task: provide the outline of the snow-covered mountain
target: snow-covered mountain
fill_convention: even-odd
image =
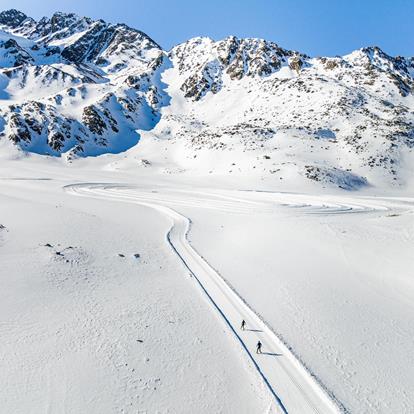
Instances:
[[[282,182],[297,177],[351,189],[373,184],[404,185],[412,176],[412,150],[414,146],[414,58],[391,57],[376,47],[364,48],[342,57],[312,57],[282,48],[270,41],[230,37],[217,42],[207,38],[194,38],[166,52],[146,34],[122,24],[112,24],[70,14],[57,13],[38,22],[13,9],[0,14],[0,113],[1,142],[11,142],[25,151],[54,155],[64,154],[66,158],[127,151],[127,158],[169,173],[176,172],[270,176]],[[127,161],[115,161],[113,168],[126,168]]]
[[[115,25],[80,17],[73,14],[56,13],[50,19],[44,18],[37,22],[14,9],[0,14],[0,66],[1,102],[0,106],[3,128],[2,136],[27,151],[55,155],[66,153],[69,158],[75,155],[95,155],[108,152],[120,152],[136,144],[138,140],[135,128],[151,128],[159,118],[159,110],[165,96],[159,92],[159,74],[165,63],[165,54],[153,40],[143,33],[121,24]]]

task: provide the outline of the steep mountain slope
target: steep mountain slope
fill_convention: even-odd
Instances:
[[[271,177],[280,182],[301,179],[349,189],[359,188],[370,184],[405,185],[412,177],[412,150],[414,143],[413,58],[390,57],[377,47],[364,48],[344,57],[316,58],[282,48],[268,40],[230,37],[217,42],[207,38],[195,38],[177,46],[167,53],[144,33],[121,24],[112,24],[70,14],[57,13],[38,22],[15,10],[0,13],[0,122],[2,140],[10,141],[26,151],[55,155],[65,154],[65,158],[121,152],[141,143],[126,154],[127,159],[138,160],[147,167],[151,165],[166,173],[190,171],[205,174],[243,174]],[[129,168],[131,161],[115,161],[116,168]]]
[[[0,79],[1,91],[0,116],[5,120],[2,136],[28,151],[54,155],[65,153],[69,159],[75,155],[95,155],[103,153],[124,151],[138,142],[137,128],[151,128],[159,117],[158,108],[164,103],[160,88],[159,72],[165,67],[165,54],[155,42],[143,33],[120,24],[114,25],[69,14],[57,13],[49,19],[43,18],[38,23],[15,10],[0,13],[1,30],[0,35]]]
[[[299,175],[309,179],[333,184],[348,189],[364,186],[371,182],[403,183],[406,176],[405,164],[411,155],[414,144],[414,130],[412,60],[389,57],[378,48],[366,48],[340,58],[312,58],[282,49],[273,43],[255,39],[237,39],[233,37],[218,42],[207,39],[193,39],[173,49],[170,54],[174,66],[164,74],[172,100],[171,106],[164,109],[161,121],[150,134],[171,139],[182,147],[180,154],[182,168],[234,174],[243,173],[263,175],[273,174],[276,180],[285,180]]]

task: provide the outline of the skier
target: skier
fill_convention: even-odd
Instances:
[[[244,319],[243,319],[241,323],[241,330],[245,330],[245,327],[246,323]]]
[[[262,347],[262,343],[259,341],[261,340],[259,340],[256,346],[256,353],[258,354],[260,353],[261,355],[262,351],[261,349]]]

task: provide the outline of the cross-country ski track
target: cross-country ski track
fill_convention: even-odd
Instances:
[[[237,293],[190,244],[187,238],[191,225],[191,220],[173,209],[182,206],[210,208],[246,214],[259,210],[267,214],[274,208],[269,200],[281,206],[300,208],[306,213],[342,213],[369,212],[387,210],[386,203],[379,205],[358,198],[358,202],[303,200],[300,195],[280,194],[263,194],[263,197],[251,197],[249,192],[238,192],[239,197],[218,193],[203,193],[166,190],[143,190],[130,186],[110,184],[75,184],[64,187],[66,191],[74,195],[139,204],[156,210],[171,220],[171,227],[166,237],[166,241],[177,255],[213,306],[223,319],[228,328],[239,342],[254,365],[273,396],[278,412],[303,414],[312,413],[332,413],[347,411],[323,387],[306,369],[288,348]],[[256,345],[259,340],[263,343],[263,354],[256,354]],[[243,332],[240,328],[240,323],[243,318],[248,326]]]

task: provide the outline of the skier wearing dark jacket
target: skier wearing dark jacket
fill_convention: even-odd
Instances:
[[[245,330],[246,323],[244,319],[243,319],[241,323],[241,330]]]
[[[256,353],[258,354],[260,353],[261,355],[262,351],[261,349],[262,347],[262,342],[261,344],[260,339],[257,343],[256,348]]]

